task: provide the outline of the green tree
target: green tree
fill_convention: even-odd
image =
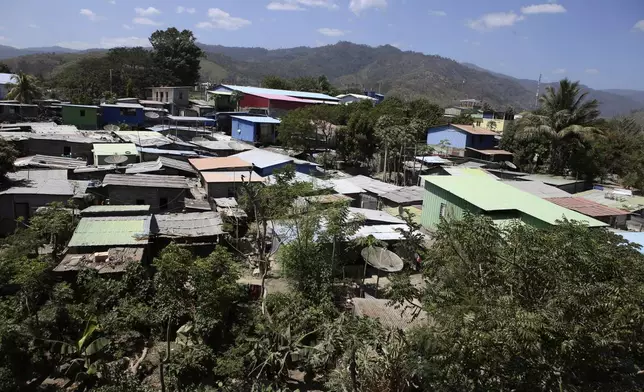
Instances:
[[[18,152],[11,143],[3,139],[0,139],[0,182],[4,181],[7,173],[14,171],[14,162],[18,156]]]
[[[7,64],[3,63],[0,62],[0,73],[12,73],[10,68]]]
[[[292,84],[286,79],[281,78],[277,76],[266,76],[261,83],[262,87],[273,89],[292,90],[293,88]]]
[[[639,331],[644,315],[641,305],[644,288],[644,258],[636,247],[627,243],[622,237],[602,229],[590,229],[581,223],[567,222],[545,229],[538,229],[524,225],[511,225],[500,230],[488,217],[469,215],[459,221],[445,221],[440,224],[423,273],[425,284],[420,289],[407,285],[394,286],[391,293],[398,303],[409,305],[412,298],[422,299],[422,307],[434,319],[435,325],[415,330],[412,335],[412,357],[418,359],[417,368],[420,385],[424,390],[446,391],[507,390],[541,391],[546,390],[641,390],[644,380],[637,374],[644,360],[640,345],[644,337]]]
[[[281,122],[278,137],[278,141],[283,145],[294,150],[299,151],[309,152],[317,145],[317,134],[315,126],[312,121],[313,115],[309,108],[301,108],[290,111],[281,119]]]
[[[37,84],[35,77],[26,74],[22,72],[17,72],[19,73],[11,77],[11,82],[13,86],[7,94],[6,99],[18,100],[21,103],[30,103],[35,99],[40,98],[42,94],[40,89]]]
[[[180,31],[173,27],[165,30],[158,30],[153,33],[150,38],[150,42],[153,48],[153,56],[156,62],[161,68],[166,70],[176,77],[179,84],[184,85],[191,86],[199,82],[200,59],[204,57],[204,53],[196,44],[196,39],[190,30],[184,30]]]
[[[339,129],[337,135],[337,151],[341,159],[352,165],[359,165],[371,161],[376,151],[377,143],[374,126],[375,122],[372,115],[367,111],[356,111],[351,116],[348,125]]]
[[[570,155],[569,151],[572,146],[592,137],[596,130],[593,126],[600,113],[598,109],[598,100],[587,100],[587,92],[582,93],[578,82],[572,82],[566,78],[560,81],[558,90],[548,86],[545,93],[540,99],[540,109],[535,113],[524,113],[521,119],[516,122],[516,137],[528,140],[542,137],[548,139],[549,157],[549,163],[548,172],[554,174],[563,174],[570,165]]]

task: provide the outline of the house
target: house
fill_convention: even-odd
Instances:
[[[101,185],[107,189],[107,195],[109,199],[109,203],[113,205],[150,205],[153,213],[164,211],[179,211],[183,209],[184,205],[184,197],[190,196],[189,185],[185,177],[179,176],[156,175],[146,174],[136,174],[132,175],[124,174],[106,174]]]
[[[553,198],[547,198],[546,200],[565,208],[575,211],[603,222],[615,228],[626,228],[626,222],[628,218],[629,212],[622,210],[606,206],[581,197],[557,197]]]
[[[150,131],[117,131],[113,133],[123,142],[128,143],[132,143],[140,147],[154,147],[159,148],[172,145],[174,142],[169,138],[158,132]]]
[[[25,104],[14,102],[6,102],[0,101],[0,121],[13,121],[22,120],[25,118],[34,118],[38,117],[39,108],[38,105],[32,104]]]
[[[307,106],[317,104],[339,104],[339,99],[325,94],[299,91],[272,89],[246,86],[226,85],[222,84],[207,92],[209,101],[214,95],[218,107],[226,107],[232,109],[240,109],[244,110],[255,109],[262,109],[270,116],[278,117],[288,111]],[[242,98],[238,101],[236,106],[230,101],[233,94],[241,95]]]
[[[544,199],[557,198],[570,197],[571,194],[551,185],[546,184],[540,181],[523,181],[507,180],[503,180],[503,182],[520,190],[534,195]]]
[[[218,171],[243,171],[247,172],[252,170],[252,164],[236,156],[229,157],[196,158],[188,160],[191,166],[196,170],[200,172],[209,171],[207,172]]]
[[[430,127],[427,131],[427,144],[433,146],[437,149],[449,154],[463,157],[472,155],[476,158],[480,158],[480,156],[491,158],[486,160],[506,160],[511,159],[512,154],[509,152],[495,149],[497,142],[495,132],[479,127],[467,125],[449,124]]]
[[[68,250],[60,263],[54,268],[55,272],[64,273],[72,271],[78,271],[88,268],[97,270],[99,274],[114,273],[123,273],[131,263],[142,263],[146,254],[150,236],[151,218],[148,214],[140,216],[116,216],[82,217],[68,244]]]
[[[219,236],[225,233],[223,226],[223,221],[220,213],[212,211],[204,212],[174,213],[154,215],[152,232],[155,237],[155,249],[161,249],[171,242],[181,243],[183,245],[189,245],[194,248],[198,247],[199,253],[204,253],[204,256],[208,255],[219,241]]]
[[[385,96],[384,95],[374,91],[366,91],[365,90],[364,95],[375,99],[378,101],[375,103],[381,103],[385,98]]]
[[[401,187],[362,175],[358,175],[347,179],[353,186],[357,186],[365,191],[359,195],[359,205],[363,208],[378,210],[381,206],[381,202],[380,197],[391,192],[399,191],[403,187]]]
[[[459,106],[464,108],[473,109],[481,108],[483,105],[481,101],[476,99],[465,99],[459,101]]]
[[[86,193],[88,185],[88,181],[73,181],[67,179],[67,170],[26,170],[7,174],[7,179],[0,191],[0,235],[7,235],[14,231],[19,218],[29,219],[38,208],[53,202],[66,203],[75,198],[81,200]]]
[[[166,104],[163,102],[156,100],[138,100],[138,103],[144,107],[144,109],[161,109],[161,110],[165,109]]]
[[[189,97],[190,93],[194,88],[190,86],[164,86],[160,87],[152,87],[150,100],[161,102],[168,105],[171,114],[175,115],[179,114],[181,109],[189,106]]]
[[[489,216],[496,224],[503,225],[514,222],[519,222],[536,227],[546,227],[556,224],[558,220],[566,219],[583,222],[591,227],[603,227],[607,224],[574,211],[562,207],[534,195],[520,190],[500,181],[483,176],[424,176],[424,183],[425,192],[423,200],[421,222],[426,229],[434,230],[442,219],[461,219],[466,212]]]
[[[93,146],[93,163],[96,165],[124,165],[138,162],[139,156],[136,145],[132,143],[95,143]]]
[[[0,73],[0,100],[4,100],[6,97],[12,86],[10,85],[14,84],[14,78],[18,78],[18,75],[9,73]]]
[[[379,102],[378,99],[366,95],[358,94],[341,94],[336,96],[340,103],[345,105],[351,103],[358,102],[366,100],[372,102],[374,105]]]
[[[559,176],[544,174],[530,174],[526,175],[520,175],[516,177],[517,180],[524,181],[539,181],[543,183],[560,189],[570,194],[573,194],[591,189],[593,185],[591,182],[581,179],[577,179],[570,177]]]
[[[236,116],[231,116],[231,134],[232,138],[252,143],[262,143],[271,144],[276,142],[277,136],[277,129],[281,121],[277,119],[269,117],[251,116]]]
[[[293,157],[275,153],[261,149],[254,149],[233,155],[233,157],[237,157],[252,164],[257,174],[263,177],[271,175],[275,170],[283,168],[289,165],[295,166],[295,171],[308,174],[316,169],[319,165],[311,162],[292,158]]]
[[[120,103],[116,104],[102,104],[100,105],[102,116],[102,124],[124,124],[137,127],[142,125],[145,121],[143,106],[137,103]]]
[[[474,123],[477,127],[481,127],[489,130],[494,131],[499,134],[502,134],[505,129],[513,122],[514,118],[514,114],[510,113],[500,112],[496,112],[492,110],[484,110],[481,118],[475,119]]]
[[[154,174],[177,175],[189,177],[196,177],[197,172],[188,162],[161,156],[154,161],[149,161],[131,164],[127,165],[125,169],[125,174],[136,174],[141,173]]]
[[[238,193],[241,189],[243,184],[248,182],[259,183],[265,183],[265,178],[253,173],[236,171],[229,171],[223,172],[219,171],[217,172],[200,172],[200,176],[203,184],[206,189],[207,195],[210,198],[237,197]]]
[[[83,105],[63,104],[61,116],[64,124],[73,125],[81,129],[98,129],[99,123],[98,115],[99,113],[99,107],[94,105]]]

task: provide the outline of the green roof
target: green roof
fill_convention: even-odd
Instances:
[[[143,212],[141,213],[149,212],[150,208],[150,205],[94,205],[82,210],[83,213],[111,212]]]
[[[136,145],[132,143],[93,143],[93,149],[94,155],[98,156],[117,155],[137,155],[138,153]]]
[[[150,216],[131,216],[129,217],[86,217],[81,219],[68,245],[70,247],[89,247],[112,246],[135,245],[142,245],[147,244],[150,231]]]
[[[565,219],[585,222],[589,227],[597,227],[608,226],[605,223],[565,208],[496,180],[480,176],[423,176],[424,180],[468,202],[486,212],[515,210],[550,224],[555,224],[559,220]]]

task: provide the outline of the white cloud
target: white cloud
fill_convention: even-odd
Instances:
[[[552,73],[555,74],[562,74],[566,73],[566,69],[564,68],[560,68],[553,70]]]
[[[157,15],[161,13],[159,10],[153,7],[143,8],[137,7],[136,9],[135,7],[135,12],[137,15],[144,16],[148,16]]]
[[[337,37],[342,36],[348,33],[348,32],[339,29],[329,28],[319,28],[317,31],[321,34],[332,37]]]
[[[489,13],[482,16],[479,19],[467,21],[467,25],[471,28],[480,31],[488,31],[497,28],[511,26],[520,21],[524,20],[524,17],[511,11],[507,12]]]
[[[197,23],[196,27],[199,28],[209,29],[211,28],[229,30],[231,31],[240,29],[249,25],[252,23],[250,20],[232,16],[228,13],[218,8],[211,8],[208,10],[208,14],[210,21]]]
[[[633,30],[638,30],[644,32],[644,19],[642,19],[635,23],[634,27],[633,25]]]
[[[331,9],[339,9],[338,5],[332,0],[283,0],[279,1],[272,1],[265,7],[269,10],[276,11],[302,11],[306,9],[305,7],[309,7],[314,8],[314,7]]]
[[[39,29],[40,27],[39,25],[31,23],[32,24],[28,24],[28,28],[29,27],[33,29]]]
[[[108,38],[104,37],[97,43],[93,43],[81,41],[65,41],[56,43],[55,45],[71,49],[84,50],[98,48],[107,49],[115,47],[120,47],[124,46],[129,47],[141,46],[150,47],[149,39],[137,37],[131,36],[133,37],[120,37]]]
[[[587,74],[594,75],[601,73],[600,72],[598,69],[594,68],[589,68],[585,70],[586,75]]]
[[[464,41],[466,44],[470,44],[474,46],[480,46],[481,43],[478,41],[470,41],[469,39],[465,39]]]
[[[437,10],[430,10],[429,13],[430,15],[435,16],[439,16],[443,17],[447,15],[445,11]]]
[[[197,11],[196,10],[195,8],[186,8],[182,6],[177,6],[176,11],[176,13],[180,14],[184,12],[191,14],[193,14]]]
[[[97,15],[92,11],[88,9],[81,9],[80,12],[80,14],[86,16],[91,21],[96,21],[99,19]]]
[[[117,3],[116,2],[115,0],[108,0],[109,3],[113,5]]]
[[[176,12],[180,14],[184,12],[185,10],[186,9],[182,6],[178,6],[177,5]]]
[[[545,4],[539,4],[526,6],[521,8],[521,12],[526,15],[533,14],[546,14],[565,13],[566,9],[562,5],[554,3],[549,3]]]
[[[136,24],[147,25],[149,25],[158,26],[162,24],[159,22],[157,22],[148,18],[141,17],[137,17],[133,19],[132,22]]]
[[[269,10],[274,11],[304,11],[305,9],[296,3],[276,2],[271,2],[265,7]]]
[[[349,5],[349,9],[356,14],[358,14],[363,11],[372,8],[383,9],[387,7],[387,0],[351,0]]]
[[[190,14],[194,14],[196,11],[196,9],[194,8],[186,8],[186,12]]]
[[[127,30],[132,30],[133,28],[133,27],[127,24],[123,24],[122,27]]]

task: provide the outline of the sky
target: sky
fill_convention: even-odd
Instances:
[[[389,44],[404,50],[440,55],[462,62],[470,62],[490,70],[521,78],[537,79],[541,73],[543,81],[550,82],[568,77],[594,88],[644,89],[644,0],[309,0],[66,0],[60,1],[22,0],[3,3],[3,16],[0,20],[0,44],[22,48],[57,45],[77,49],[149,45],[147,38],[156,30],[173,26],[192,30],[201,43],[231,46],[285,48],[297,46],[318,46],[347,41],[375,46]]]

